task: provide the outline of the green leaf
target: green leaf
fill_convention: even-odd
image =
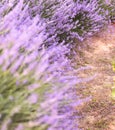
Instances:
[[[113,87],[112,90],[111,95],[112,93],[112,99],[114,99],[115,101],[115,87]]]

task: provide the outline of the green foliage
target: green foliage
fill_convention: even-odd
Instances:
[[[109,4],[108,2],[107,4],[105,0],[98,0],[99,6],[99,7],[103,9],[103,11],[99,12],[104,15],[106,16],[104,17],[108,20],[113,20],[111,19],[115,18],[115,0],[110,0]]]
[[[114,82],[111,93],[112,99],[114,99],[115,101],[115,77],[114,75],[113,80]],[[112,67],[114,73],[115,71],[115,62],[112,62]]]
[[[44,93],[48,88],[48,84],[44,84],[44,86],[37,88],[33,90],[29,90],[27,86],[31,85],[35,81],[29,77],[28,82],[23,82],[25,81],[21,79],[25,78],[23,76],[22,78],[17,80],[17,78],[12,75],[8,70],[6,71],[4,71],[0,69],[0,129],[3,129],[3,127],[6,123],[7,124],[7,130],[13,130],[21,123],[23,123],[25,126],[25,130],[27,129],[28,130],[36,130],[36,128],[31,129],[33,128],[30,127],[30,129],[27,124],[29,121],[33,121],[36,120],[37,116],[37,111],[40,106],[39,107],[41,101],[43,101],[43,97]],[[39,94],[39,98],[40,97],[38,102],[34,104],[30,104],[32,103],[28,100],[29,96],[33,93]],[[44,129],[47,125],[40,126],[40,127],[44,127]],[[8,120],[12,121],[8,124],[7,123],[7,121],[10,121]],[[37,129],[38,130],[40,129]]]
[[[112,89],[112,94],[111,92],[112,96],[112,99],[115,100],[115,85]]]

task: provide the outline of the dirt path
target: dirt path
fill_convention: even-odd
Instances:
[[[84,98],[90,96],[92,97],[90,101],[87,102],[82,104],[82,105],[77,107],[78,112],[82,115],[79,122],[79,127],[83,129],[84,130],[115,130],[115,102],[111,97],[111,90],[113,86],[114,82],[113,81],[113,77],[115,76],[115,72],[113,72],[112,67],[112,62],[115,61],[115,25],[111,25],[105,30],[101,32],[95,36],[86,40],[85,40],[84,44],[91,44],[87,47],[87,51],[83,52],[80,53],[81,59],[79,60],[78,67],[79,65],[88,66],[86,65],[93,67],[89,70],[85,70],[80,73],[79,74],[80,77],[88,77],[93,75],[96,74],[96,77],[92,80],[87,83],[83,83],[77,86],[77,94],[82,96],[80,97]],[[81,86],[87,86],[85,87],[80,88],[82,87]]]

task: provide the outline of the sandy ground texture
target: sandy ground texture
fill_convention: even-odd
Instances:
[[[88,101],[77,107],[76,108],[78,112],[79,116],[80,114],[81,116],[79,120],[79,127],[83,130],[115,130],[115,100],[112,99],[112,88],[114,85],[113,77],[115,76],[115,73],[112,68],[112,64],[115,60],[115,24],[111,25],[94,36],[87,39],[82,43],[87,45],[85,50],[87,51],[81,51],[79,54],[79,60],[78,62],[78,57],[76,57],[77,65],[78,67],[82,65],[83,66],[91,66],[91,68],[89,69],[83,70],[78,73],[80,77],[85,78],[95,75],[93,79],[87,82],[79,84],[77,87],[77,95],[81,96],[81,98],[91,97],[92,98]]]

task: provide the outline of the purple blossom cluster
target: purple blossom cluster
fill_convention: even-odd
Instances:
[[[71,60],[66,56],[70,53],[71,49],[70,45],[74,43],[74,39],[82,40],[86,37],[100,30],[103,26],[107,22],[105,16],[100,13],[104,10],[97,4],[99,4],[97,0],[11,0],[7,1],[3,0],[0,3],[0,68],[4,73],[8,71],[16,78],[16,86],[19,86],[25,89],[25,86],[27,92],[23,101],[12,109],[11,112],[3,122],[1,120],[2,115],[0,110],[0,130],[10,130],[10,124],[12,124],[16,121],[12,119],[15,114],[20,114],[20,111],[25,110],[26,107],[30,111],[26,111],[25,113],[30,115],[31,119],[25,122],[18,120],[18,121],[11,130],[32,130],[33,128],[36,130],[78,130],[76,121],[78,117],[77,116],[75,108],[82,102],[76,94],[75,85],[80,82],[91,80],[92,77],[84,80],[79,78],[77,75],[77,71],[81,71],[85,68],[82,67],[76,71],[72,66]],[[13,95],[9,95],[9,98],[12,102],[14,99]],[[16,97],[19,101],[21,97]],[[23,105],[27,105],[24,108]]]
[[[62,1],[60,0],[58,4],[58,8],[55,8],[54,12],[53,10],[53,14],[52,17],[46,18],[47,22],[47,28],[46,28],[49,35],[49,44],[58,43],[56,44],[62,43],[62,42],[66,44],[69,43],[69,44],[74,43],[74,39],[77,39],[81,41],[88,36],[89,36],[97,32],[107,23],[106,16],[104,13],[103,15],[100,13],[104,11],[104,9],[100,7],[98,1],[96,0],[75,0],[77,1],[71,0],[66,0]],[[52,9],[54,7],[53,5]],[[47,44],[48,46],[48,43]]]
[[[44,47],[44,42],[49,41],[49,32],[46,32],[48,22],[41,18],[41,14],[38,13],[35,17],[31,17],[30,14],[29,4],[24,3],[24,0],[20,0],[15,4],[17,5],[6,2],[1,4],[2,6],[0,9],[0,19],[1,17],[0,24],[0,67],[4,73],[8,71],[16,78],[16,85],[22,87],[26,87],[27,97],[25,93],[25,99],[18,104],[14,105],[10,112],[2,122],[0,117],[0,130],[30,130],[36,127],[37,130],[65,130],[63,129],[73,130],[77,129],[76,118],[77,118],[75,107],[81,102],[79,102],[75,92],[75,86],[77,82],[80,82],[80,80],[75,74],[75,70],[71,66],[71,62],[66,56],[70,51],[67,45],[64,45],[63,42],[59,45],[55,44],[55,43],[48,48]],[[37,108],[32,110],[36,111],[36,115],[32,111],[29,111],[30,114],[32,119],[25,122],[21,121],[21,119],[17,119],[17,123],[13,119],[14,115],[18,114],[27,107],[29,110],[32,106]],[[13,95],[8,95],[10,101],[12,102],[15,100]],[[16,96],[16,100],[21,100],[21,97],[18,97],[20,94]],[[15,125],[10,129],[11,124]],[[34,80],[30,83],[29,83],[31,79]],[[38,8],[41,5],[40,2]],[[2,118],[2,113],[0,113]],[[28,113],[26,110],[25,113]],[[23,92],[21,95],[23,96]],[[26,105],[26,107],[23,106]]]

